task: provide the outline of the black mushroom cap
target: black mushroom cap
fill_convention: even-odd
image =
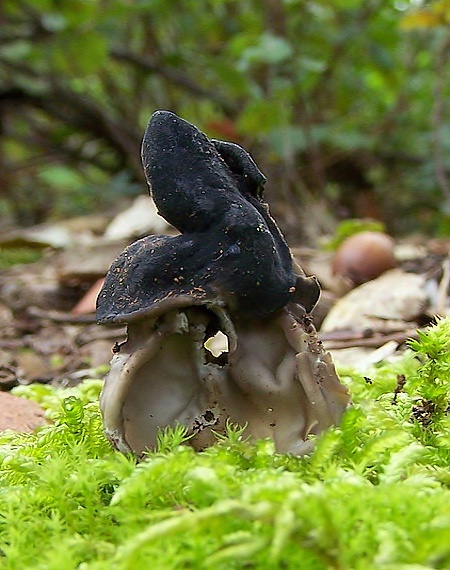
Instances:
[[[232,175],[212,142],[192,124],[167,111],[157,111],[151,117],[142,141],[141,153],[144,170],[154,201],[161,216],[181,232],[196,232],[206,230],[212,225],[218,222],[228,210],[232,200],[238,203],[243,200]]]
[[[145,173],[155,202],[160,214],[182,233],[177,236],[149,236],[130,245],[112,264],[97,302],[97,318],[99,323],[125,323],[147,316],[156,316],[171,308],[199,304],[225,306],[233,314],[249,318],[267,317],[290,301],[301,302],[308,312],[319,297],[319,287],[316,281],[294,273],[290,251],[281,233],[261,197],[265,178],[245,150],[231,143],[212,142],[193,125],[167,111],[158,111],[152,116],[143,138],[142,157]]]

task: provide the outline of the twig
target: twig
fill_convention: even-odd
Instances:
[[[30,306],[32,307],[28,307],[27,312],[30,316],[49,320],[53,322],[61,323],[74,324],[93,324],[97,321],[95,315],[85,315],[75,316],[69,313],[64,312],[60,311],[50,310],[44,310],[37,307]]]
[[[169,81],[199,96],[213,101],[221,106],[226,112],[231,114],[236,112],[236,106],[232,104],[216,93],[201,87],[188,76],[178,71],[162,65],[158,62],[154,61],[148,57],[144,57],[140,55],[131,53],[125,50],[113,49],[110,53],[115,59],[125,61],[134,65],[149,73],[157,73]]]
[[[133,171],[137,179],[141,179],[143,175],[136,141],[140,139],[139,133],[134,132],[134,127],[121,120],[116,120],[111,116],[92,99],[85,95],[79,95],[57,82],[52,75],[45,76],[47,89],[45,93],[36,94],[29,92],[22,88],[15,88],[16,95],[20,97],[23,104],[29,104],[42,110],[50,116],[55,118],[65,124],[69,124],[82,131],[88,133],[106,141],[109,145],[117,151],[119,156],[124,158],[126,162]],[[33,69],[22,63],[12,62],[0,59],[0,64],[18,75],[24,75],[28,78],[34,78],[39,77]]]
[[[323,341],[324,345],[327,350],[332,350],[357,347],[373,348],[377,348],[391,341],[397,342],[400,345],[409,339],[413,339],[418,337],[417,329],[411,329],[401,332],[397,332],[389,334],[378,334],[368,338],[361,337],[357,340],[356,338],[339,341],[326,340],[320,339]]]

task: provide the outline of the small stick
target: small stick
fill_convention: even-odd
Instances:
[[[351,338],[346,340],[336,341],[323,341],[324,345],[327,350],[334,350],[338,349],[358,347],[377,348],[390,341],[396,341],[399,345],[411,338],[417,338],[418,334],[416,329],[411,329],[405,331],[382,335],[380,334],[367,338],[358,338],[360,339]]]

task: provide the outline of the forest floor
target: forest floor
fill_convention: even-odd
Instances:
[[[126,245],[147,233],[167,233],[173,231],[151,210],[146,212],[139,198],[130,209],[113,219],[107,216],[89,216],[22,230],[9,231],[0,236],[0,391],[8,392],[14,386],[38,382],[61,386],[73,386],[85,378],[102,378],[108,369],[112,346],[125,339],[126,331],[122,326],[106,327],[95,324],[95,299],[110,264]],[[293,245],[292,250],[295,259],[308,275],[316,275],[322,287],[321,298],[313,313],[313,319],[326,348],[331,351],[337,364],[363,370],[380,361],[397,358],[417,329],[431,323],[437,315],[446,316],[448,309],[450,240],[430,240],[415,237],[393,243],[396,266],[375,279],[356,287],[347,277],[333,274],[333,252]]]

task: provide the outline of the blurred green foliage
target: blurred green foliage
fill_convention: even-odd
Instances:
[[[136,182],[145,187],[139,159],[139,142],[148,117],[157,108],[171,109],[196,124],[211,136],[236,141],[249,148],[269,178],[268,193],[286,219],[305,226],[319,221],[308,213],[311,202],[324,203],[336,218],[376,216],[384,220],[391,231],[420,229],[448,234],[450,194],[447,179],[450,168],[450,110],[445,103],[450,94],[448,0],[421,4],[418,0],[269,0],[140,0],[3,0],[0,9],[0,211],[12,211],[18,221],[28,223],[109,206],[122,194],[137,192]],[[109,191],[112,178],[119,193]]]
[[[349,237],[358,233],[367,231],[374,232],[385,232],[385,227],[383,223],[376,220],[366,219],[348,219],[339,223],[333,236],[326,240],[324,244],[324,249],[334,251]]]
[[[16,265],[32,263],[38,261],[42,256],[42,252],[37,249],[26,247],[4,248],[0,247],[0,270],[5,269]]]

